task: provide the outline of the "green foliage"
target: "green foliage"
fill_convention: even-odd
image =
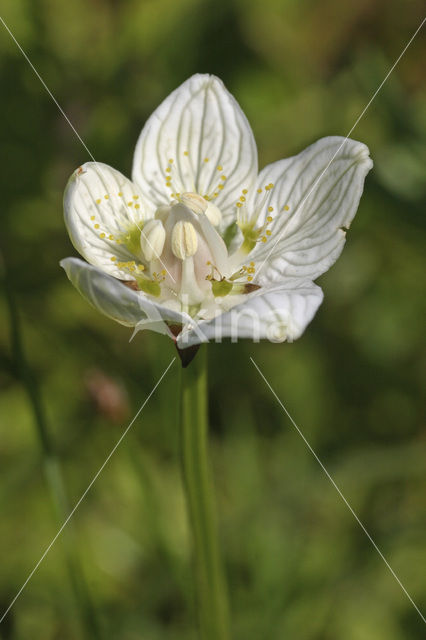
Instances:
[[[210,346],[210,407],[214,466],[222,540],[230,588],[234,634],[236,640],[400,640],[423,638],[424,624],[249,361],[253,356],[418,605],[426,601],[424,504],[426,471],[420,397],[426,362],[422,349],[426,119],[424,77],[425,41],[418,36],[351,136],[369,145],[375,165],[341,259],[321,281],[326,300],[302,339],[290,345],[231,343]],[[3,0],[1,13],[96,159],[129,174],[135,140],[146,118],[168,93],[195,71],[217,73],[239,100],[255,131],[261,165],[295,153],[322,135],[347,133],[422,19],[420,3],[309,1],[96,0]],[[2,249],[23,325],[24,345],[45,404],[49,430],[62,466],[71,504],[77,501],[175,353],[170,339],[141,332],[129,343],[130,331],[99,315],[77,295],[57,263],[63,256],[75,255],[62,222],[62,193],[72,170],[90,158],[1,24],[0,52],[2,155]],[[177,360],[74,516],[78,551],[106,638],[161,640],[195,639],[189,541],[179,470],[176,415],[178,366]],[[14,363],[7,321],[0,324],[0,404],[1,610],[6,608],[57,531],[30,405]],[[66,572],[64,547],[60,537],[0,628],[4,640],[83,638]],[[4,319],[8,313],[2,296],[0,303]]]

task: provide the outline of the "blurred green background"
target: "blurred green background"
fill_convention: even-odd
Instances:
[[[293,344],[226,344],[209,346],[212,452],[222,544],[229,584],[235,640],[400,640],[424,638],[424,624],[249,361],[255,359],[420,608],[426,604],[425,433],[422,422],[421,387],[426,371],[422,337],[426,179],[426,90],[424,82],[425,33],[420,33],[351,136],[369,145],[375,165],[341,259],[320,281],[326,299],[304,337]],[[346,134],[423,18],[423,2],[396,0],[261,0],[200,1],[181,0],[1,0],[1,14],[96,158],[129,175],[135,141],[146,118],[166,95],[195,71],[219,74],[246,112],[258,142],[260,165],[296,153],[322,135]],[[0,341],[0,506],[0,610],[5,610],[63,521],[67,499],[55,510],[49,486],[61,486],[51,475],[61,471],[71,507],[76,502],[175,353],[170,340],[148,332],[129,343],[130,331],[97,314],[76,292],[57,263],[62,257],[75,254],[62,223],[62,191],[70,173],[89,157],[2,25],[0,24],[1,221],[1,244],[7,268],[6,282],[16,305],[29,370],[10,331],[9,309],[2,291]],[[189,539],[180,479],[176,419],[178,366],[176,362],[74,516],[70,530],[58,540],[0,627],[3,639],[62,640],[86,638],[66,568],[80,560],[102,638],[129,640],[195,639]],[[33,417],[39,393],[54,455],[46,459]],[[31,403],[28,391],[39,387]]]

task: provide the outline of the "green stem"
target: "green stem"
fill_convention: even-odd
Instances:
[[[226,585],[222,568],[218,544],[213,491],[208,458],[207,391],[207,370],[206,349],[204,345],[188,368],[182,368],[181,387],[181,444],[182,470],[193,540],[196,581],[196,601],[199,620],[201,640],[228,640],[230,636]]]
[[[22,335],[18,310],[10,281],[7,275],[3,257],[0,251],[0,277],[3,282],[7,307],[9,312],[11,343],[13,361],[16,377],[20,380],[27,395],[34,418],[34,423],[42,451],[45,476],[57,517],[58,525],[62,525],[71,510],[66,493],[65,485],[58,457],[50,435],[41,396],[36,379],[27,358],[22,339]],[[80,563],[76,549],[76,543],[70,522],[67,531],[63,535],[63,539],[70,582],[80,614],[85,634],[88,640],[100,640],[102,636],[99,625]]]

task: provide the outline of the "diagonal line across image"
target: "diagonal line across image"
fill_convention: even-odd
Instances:
[[[249,357],[252,363],[278,403],[304,442],[343,501],[385,564],[417,612],[424,623],[426,624],[426,618],[416,604],[380,549],[356,513],[327,469],[302,432],[265,376],[253,358]]]
[[[35,565],[17,593],[9,605],[0,618],[0,624],[1,624],[31,579],[53,546],[79,507],[94,484],[117,449],[156,390],[164,378],[175,361],[176,357],[173,358],[168,365],[140,407],[137,412],[124,431],[89,484],[71,511],[68,516]]]

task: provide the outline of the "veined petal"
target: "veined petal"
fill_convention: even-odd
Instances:
[[[365,176],[373,165],[367,147],[362,143],[339,137],[326,137],[310,146],[297,156],[271,164],[263,169],[258,178],[257,190],[247,206],[250,211],[260,211],[258,222],[261,226],[269,215],[273,220],[268,226],[268,242],[257,244],[250,256],[260,266],[265,260],[265,266],[260,269],[258,282],[262,284],[289,276],[314,279],[327,270],[338,258],[345,242],[345,231],[349,226],[356,212],[363,189]]]
[[[187,321],[186,315],[154,303],[147,299],[142,292],[132,290],[115,278],[105,274],[102,270],[92,266],[83,261],[76,258],[65,258],[60,263],[70,280],[82,296],[98,310],[105,315],[123,325],[141,329],[145,328],[174,337],[166,323],[180,325]]]
[[[268,339],[275,342],[292,341],[301,336],[307,326],[314,316],[323,299],[322,289],[311,282],[294,279],[288,279],[285,283],[256,291],[248,296],[246,301],[234,307],[229,311],[218,316],[212,320],[190,325],[178,337],[177,346],[182,349],[193,345],[212,340],[221,341],[221,338],[230,337],[234,341],[240,338],[248,338],[257,341],[261,339]]]
[[[216,76],[198,74],[193,76],[168,96],[147,121],[141,133],[135,149],[132,178],[154,205],[168,203],[172,193],[188,192],[211,196],[217,193],[214,202],[225,216],[224,225],[232,214],[234,204],[244,188],[249,189],[254,184],[257,174],[257,151],[252,131],[244,114],[236,101]]]
[[[119,172],[103,163],[88,162],[74,172],[69,181],[64,194],[64,210],[65,222],[72,242],[78,252],[92,264],[121,279],[131,279],[128,271],[121,269],[116,265],[138,259],[137,253],[140,249],[140,229],[145,219],[151,215],[151,209],[147,210],[139,190],[134,184]]]

